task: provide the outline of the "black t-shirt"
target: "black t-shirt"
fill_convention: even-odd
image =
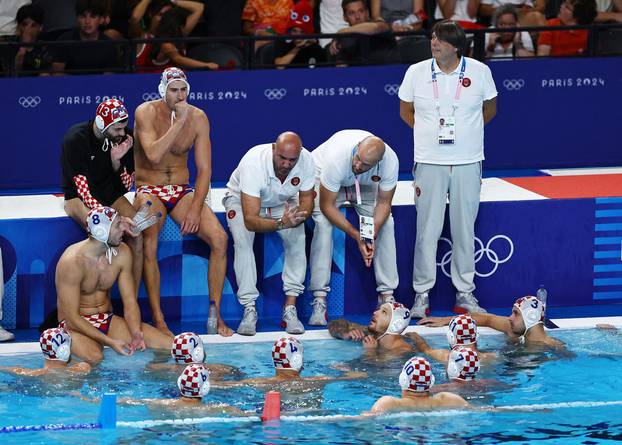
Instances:
[[[80,197],[73,178],[80,174],[86,177],[91,194],[100,204],[110,206],[117,199],[125,194],[127,190],[122,181],[120,175],[124,168],[130,176],[134,171],[134,156],[133,147],[127,152],[121,160],[121,168],[116,173],[113,169],[109,147],[105,153],[102,149],[104,141],[97,139],[92,129],[93,121],[89,121],[73,125],[64,136],[61,155],[62,181],[62,187],[66,200]],[[126,133],[132,136],[132,129],[126,128]]]
[[[314,66],[319,63],[324,62],[326,58],[326,52],[317,42],[311,45],[307,46],[300,49],[292,61],[288,66],[300,66],[298,67],[307,66]],[[281,57],[287,54],[295,46],[294,41],[288,42],[284,40],[277,40],[275,43],[275,57]]]
[[[61,63],[65,63],[65,70],[82,70],[79,72],[97,73],[101,73],[114,68],[119,67],[119,55],[117,48],[119,44],[100,32],[98,39],[99,42],[110,42],[105,44],[89,41],[85,41],[78,43],[68,43],[60,46],[54,45],[54,51],[53,62]],[[75,29],[62,34],[57,41],[70,40],[80,40],[80,36],[79,29]]]

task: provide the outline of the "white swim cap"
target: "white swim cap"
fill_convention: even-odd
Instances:
[[[158,91],[161,98],[165,98],[168,86],[172,82],[178,80],[183,81],[186,85],[189,94],[190,90],[190,86],[186,75],[184,71],[176,67],[169,67],[162,72],[160,82],[158,86]]]
[[[118,214],[115,209],[108,207],[98,207],[89,211],[87,215],[87,223],[88,231],[93,238],[105,244],[107,248],[106,253],[106,257],[111,265],[112,257],[117,255],[117,250],[108,245],[108,241],[112,224]]]
[[[391,313],[391,318],[388,326],[386,330],[383,334],[378,337],[378,340],[386,335],[401,335],[405,329],[409,326],[411,319],[410,310],[400,303],[394,302],[392,303],[385,303],[380,307],[387,305],[390,307]]]
[[[449,379],[457,379],[467,381],[475,379],[480,367],[479,357],[477,351],[468,348],[457,346],[452,349],[449,355],[447,365],[447,374]]]
[[[185,332],[174,337],[171,348],[171,354],[177,364],[188,364],[190,363],[199,364],[204,362],[205,356],[204,346],[201,339],[197,334],[190,332]]]
[[[540,302],[535,296],[525,296],[525,297],[518,298],[514,304],[520,311],[525,325],[525,331],[523,335],[527,333],[532,327],[538,324],[543,324],[544,322],[545,305]]]
[[[422,357],[417,357],[415,356],[408,360],[403,367],[403,368],[399,377],[399,383],[403,391],[422,392],[430,391],[435,382],[435,378],[428,360]]]
[[[210,389],[209,372],[205,366],[201,364],[192,364],[185,367],[178,379],[177,384],[181,395],[185,397],[200,398],[208,394]]]
[[[464,314],[453,318],[448,326],[447,337],[449,343],[452,348],[457,345],[470,345],[476,343],[478,339],[477,325],[471,316]]]
[[[40,347],[45,359],[67,362],[69,361],[71,353],[71,337],[68,332],[61,328],[52,328],[44,331],[40,337]]]
[[[272,350],[272,356],[275,369],[292,369],[296,371],[301,371],[303,364],[303,359],[304,349],[302,344],[296,339],[292,337],[282,337],[275,341]]]

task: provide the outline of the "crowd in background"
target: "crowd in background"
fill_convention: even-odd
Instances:
[[[468,29],[587,25],[596,22],[622,23],[622,0],[224,0],[3,0],[0,10],[0,51],[4,73],[11,67],[13,73],[40,74],[59,74],[77,72],[99,73],[118,71],[133,64],[138,72],[158,72],[171,65],[189,69],[219,69],[236,67],[244,51],[243,40],[234,37],[255,36],[253,52],[259,61],[284,67],[289,66],[344,65],[360,63],[400,63],[399,41],[413,37],[399,33],[430,29],[434,22],[443,19],[451,19]],[[588,50],[588,29],[486,33],[485,57],[566,56],[581,55]],[[184,42],[183,37],[224,38],[218,43],[202,44],[192,40]],[[297,34],[344,34],[335,38],[295,38]],[[127,39],[138,39],[133,51],[128,51]],[[216,55],[224,46],[230,51],[225,58]],[[288,35],[294,38],[275,40],[271,36]],[[101,41],[96,52],[90,41]],[[20,42],[26,46],[7,45],[3,42]],[[60,44],[61,41],[85,42],[81,44]],[[55,42],[50,44],[32,45],[38,42]],[[429,57],[429,53],[423,53],[422,60]]]

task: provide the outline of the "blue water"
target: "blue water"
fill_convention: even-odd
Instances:
[[[564,355],[507,344],[501,335],[482,336],[480,348],[486,351],[499,351],[500,359],[482,364],[479,387],[463,386],[459,392],[476,407],[520,405],[538,405],[545,409],[504,412],[473,411],[425,413],[417,415],[378,418],[287,421],[265,426],[258,422],[155,426],[141,429],[125,427],[112,431],[67,431],[0,434],[0,443],[48,443],[53,441],[68,444],[103,443],[407,443],[537,443],[603,443],[622,440],[622,405],[600,406],[550,407],[552,403],[622,401],[622,335],[617,332],[582,330],[577,331],[556,331],[552,334],[568,344],[569,353]],[[83,423],[97,421],[98,405],[78,398],[74,393],[97,399],[105,391],[136,399],[176,397],[176,371],[150,369],[154,363],[171,362],[167,356],[142,353],[130,358],[120,357],[107,349],[106,361],[89,376],[26,378],[0,373],[0,426],[52,423]],[[333,366],[340,362],[370,375],[366,380],[339,381],[308,388],[282,391],[283,415],[301,416],[351,415],[367,411],[381,395],[400,395],[397,377],[407,356],[384,360],[366,356],[360,344],[338,341],[306,341],[304,375],[342,375]],[[228,364],[239,368],[235,378],[273,376],[269,343],[207,345],[207,362]],[[265,390],[246,388],[212,389],[204,403],[224,402],[255,416],[261,413]],[[145,406],[118,406],[118,421],[153,420],[223,415],[188,409],[182,412]],[[42,361],[38,354],[0,358],[0,365],[40,366]],[[446,383],[442,364],[433,363],[437,384]],[[427,339],[436,347],[446,347],[444,336],[431,336]]]

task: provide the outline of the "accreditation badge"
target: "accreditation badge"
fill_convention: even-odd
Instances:
[[[438,144],[455,144],[455,116],[440,116],[438,123]]]
[[[361,239],[368,241],[373,242],[375,237],[375,228],[374,221],[373,217],[363,216],[359,216],[359,227],[360,235]]]

